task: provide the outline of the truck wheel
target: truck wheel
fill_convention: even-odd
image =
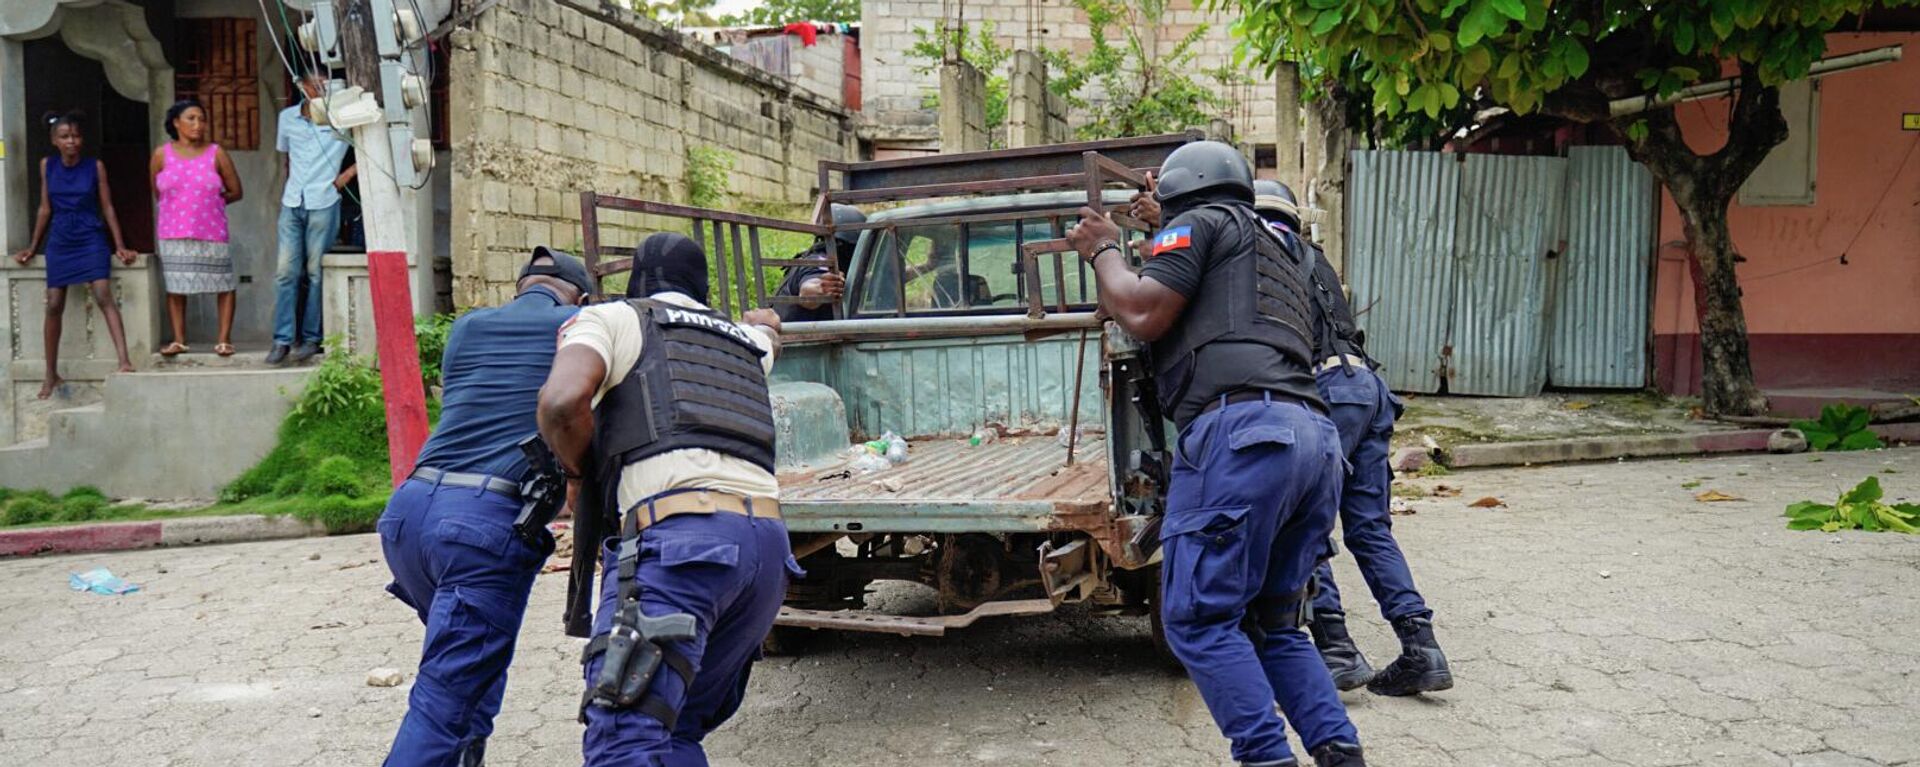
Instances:
[[[1160,568],[1155,567],[1153,578],[1155,586],[1147,605],[1150,624],[1150,636],[1155,655],[1167,668],[1185,674],[1185,667],[1173,653],[1166,638],[1160,602]]]
[[[804,655],[815,639],[818,631],[813,629],[785,626],[774,626],[762,643],[762,652],[767,657],[784,657]]]

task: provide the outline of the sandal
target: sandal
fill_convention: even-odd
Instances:
[[[232,357],[236,352],[235,347],[227,343],[216,344],[214,348],[215,353],[221,357]]]
[[[159,352],[163,357],[171,358],[180,354],[190,352],[191,348],[186,345],[179,342],[175,341],[162,348]]]

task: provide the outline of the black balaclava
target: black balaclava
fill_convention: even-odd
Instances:
[[[702,248],[688,237],[677,233],[663,232],[650,235],[636,248],[632,271],[626,294],[629,298],[639,298],[661,292],[681,292],[704,304],[709,298],[707,262]]]

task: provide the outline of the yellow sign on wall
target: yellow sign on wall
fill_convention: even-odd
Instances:
[[[1902,121],[1902,129],[1908,131],[1920,131],[1920,113],[1904,113]]]

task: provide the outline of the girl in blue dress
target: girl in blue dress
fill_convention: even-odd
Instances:
[[[18,263],[26,265],[45,236],[46,280],[47,289],[44,331],[46,377],[37,397],[47,400],[63,382],[58,373],[58,353],[68,286],[84,284],[91,288],[94,304],[100,308],[117,353],[120,372],[132,372],[121,315],[109,281],[110,258],[116,256],[126,265],[131,265],[137,256],[125,246],[111,200],[107,174],[101,161],[81,154],[84,142],[79,112],[49,113],[44,119],[57,155],[41,160],[42,191],[34,229],[28,247],[14,256]]]

